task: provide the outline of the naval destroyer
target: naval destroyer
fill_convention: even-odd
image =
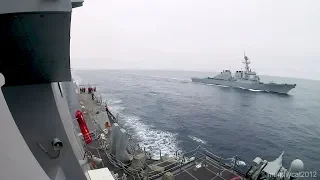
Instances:
[[[293,160],[288,170],[282,166],[282,153],[275,161],[268,161],[258,157],[253,160],[251,165],[244,169],[240,167],[244,164],[236,155],[232,163],[225,163],[226,159],[212,153],[201,146],[189,152],[177,152],[172,156],[162,156],[160,160],[153,160],[148,152],[136,145],[128,133],[116,123],[119,122],[105,106],[97,94],[79,93],[79,88],[72,81],[70,67],[70,25],[72,8],[83,6],[83,0],[5,0],[0,2],[0,51],[2,55],[0,62],[0,113],[1,117],[0,140],[0,180],[32,180],[36,179],[43,180],[124,180],[137,179],[195,180],[199,179],[206,180],[238,180],[242,179],[255,180],[275,179],[279,180],[296,179],[300,177],[300,173],[303,169],[303,163],[300,159]],[[111,133],[103,126],[108,120],[112,126]],[[91,132],[84,135],[83,131],[87,129]],[[88,128],[82,128],[87,121]]]
[[[271,82],[269,83],[265,83],[261,82],[259,77],[256,72],[252,71],[249,66],[250,62],[248,57],[244,54],[244,60],[243,62],[245,66],[245,70],[244,71],[240,70],[235,72],[234,77],[232,74],[230,70],[224,70],[217,75],[213,77],[199,78],[195,77],[191,78],[192,82],[196,82],[208,84],[212,84],[233,87],[247,89],[260,90],[264,91],[277,93],[286,94],[292,89],[296,87],[296,84],[279,84]]]

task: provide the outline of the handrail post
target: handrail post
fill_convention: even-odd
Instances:
[[[221,160],[221,156],[219,156],[219,176],[223,175],[222,174]]]
[[[195,154],[195,160],[197,158],[198,154],[198,149],[196,149]]]
[[[148,166],[146,168],[147,172],[147,174],[146,172],[147,178],[145,179],[149,180],[150,170]]]
[[[207,160],[206,149],[204,152],[204,156],[205,160],[204,161],[205,167],[207,167]]]
[[[185,158],[183,154],[182,159],[180,165],[180,171],[181,171],[184,161]]]
[[[233,172],[235,172],[236,165],[237,161],[237,155],[234,157],[234,161]]]

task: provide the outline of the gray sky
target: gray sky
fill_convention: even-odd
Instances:
[[[228,68],[234,71],[243,67],[242,62],[244,49],[252,62],[251,68],[261,74],[320,79],[320,0],[85,0],[83,7],[74,9],[72,17],[71,36],[71,64],[73,68],[90,69],[151,69],[217,71]]]

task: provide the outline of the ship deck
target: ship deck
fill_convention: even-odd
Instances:
[[[90,132],[96,131],[98,133],[102,133],[102,131],[97,122],[93,119],[92,114],[96,112],[97,111],[105,111],[105,107],[102,106],[97,104],[96,102],[92,100],[92,98],[91,94],[85,93],[82,93],[78,94],[78,99],[80,103],[84,108],[82,108],[84,118],[87,124],[88,128]],[[104,168],[106,167],[115,174],[118,174],[118,178],[123,176],[124,172],[122,168],[116,167],[112,164],[103,149],[100,149],[100,146],[98,140],[93,140],[90,144],[86,145],[83,142],[83,144],[85,151],[92,153],[93,155],[102,159],[102,163],[93,165],[93,167],[91,164],[91,169],[95,169]],[[114,119],[115,118],[111,113],[109,114],[108,112],[108,118],[111,125],[115,122]],[[147,160],[147,164],[151,164],[155,162],[154,160]],[[128,180],[133,180],[137,178],[135,178],[130,176],[126,176]],[[77,128],[77,133],[81,133],[79,128]],[[79,127],[78,126],[76,123],[76,127]]]
[[[90,113],[94,113],[91,111],[95,111],[102,110],[102,107],[101,107],[92,100],[91,94],[85,93],[81,93],[79,94],[78,95],[78,99],[81,105],[85,107],[83,111],[83,115],[86,122],[89,130],[90,132],[97,131],[97,133],[101,132],[99,126],[90,115]],[[87,145],[83,144],[85,150],[91,152],[93,155],[102,159],[102,163],[100,164],[96,164],[94,168],[102,168],[106,167],[111,171],[120,175],[122,175],[122,171],[111,164],[107,156],[103,150],[99,148],[100,146],[98,141],[97,140],[93,140],[90,144]],[[78,129],[78,133],[81,133],[79,127]],[[114,122],[109,120],[111,124]]]
[[[219,165],[219,163],[212,160],[209,160],[208,157],[204,157],[197,160],[193,163],[189,165],[186,165],[180,169],[178,171],[174,172],[175,180],[232,180],[247,179],[240,175],[236,172]]]
[[[209,155],[201,154],[195,157],[195,160],[184,165],[176,164],[175,167],[170,170],[173,174],[176,180],[230,180],[247,179],[240,173],[232,170],[228,167],[219,163],[219,162],[216,158]],[[80,101],[81,105],[85,107],[85,110],[83,110],[84,117],[90,132],[91,131],[95,131],[101,132],[101,130],[99,131],[99,125],[95,121],[90,114],[94,113],[94,111],[101,110],[106,110],[102,107],[94,102],[90,94],[86,93],[82,93],[78,95],[78,100]],[[121,168],[118,168],[111,164],[108,157],[105,152],[101,149],[100,149],[99,141],[95,140],[88,145],[84,145],[85,150],[90,152],[94,155],[101,158],[103,163],[97,165],[93,168],[102,168],[107,167],[111,171],[118,174],[120,178],[124,172]],[[147,164],[157,163],[157,165],[165,167],[167,166],[166,162],[161,163],[161,161],[153,160],[147,160]],[[150,177],[150,179],[161,179],[162,173],[156,176]],[[128,176],[127,179],[129,180],[134,179],[138,179],[133,177]],[[112,117],[112,113],[109,117],[110,122],[113,123]],[[78,130],[79,134],[80,132],[79,128]],[[164,170],[167,171],[167,169]]]

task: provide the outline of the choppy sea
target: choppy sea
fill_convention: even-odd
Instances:
[[[113,113],[118,115],[120,124],[144,147],[151,151],[155,157],[159,156],[160,150],[162,154],[174,154],[177,150],[181,152],[187,152],[200,145],[220,156],[228,158],[237,155],[248,164],[257,156],[270,161],[276,159],[284,150],[283,165],[288,169],[291,161],[297,158],[301,159],[305,165],[305,171],[315,171],[320,170],[320,81],[278,77],[260,76],[261,80],[265,82],[273,81],[298,84],[296,88],[290,91],[288,95],[283,95],[254,90],[239,89],[208,84],[200,84],[191,82],[191,77],[206,77],[215,75],[215,73],[203,72],[169,71],[99,70],[74,70],[73,77],[79,84],[94,84]]]

